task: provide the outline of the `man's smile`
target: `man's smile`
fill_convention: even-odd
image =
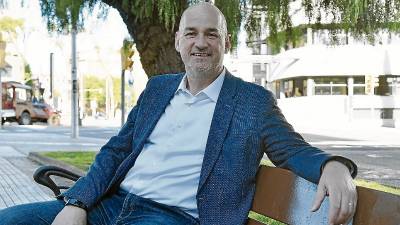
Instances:
[[[203,57],[207,57],[212,55],[208,53],[207,53],[191,53],[191,56]]]

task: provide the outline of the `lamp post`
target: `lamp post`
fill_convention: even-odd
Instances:
[[[74,139],[79,137],[78,116],[78,88],[77,75],[76,54],[76,39],[77,31],[76,27],[73,27],[71,33],[72,46],[71,59],[71,81],[72,85],[71,96],[71,138],[75,138]]]
[[[134,44],[132,40],[128,39],[124,39],[123,44],[120,51],[121,57],[121,127],[124,125],[125,121],[125,71],[128,70],[132,70],[133,64],[134,63],[132,58],[135,52],[134,49]]]

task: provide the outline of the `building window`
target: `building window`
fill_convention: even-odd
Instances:
[[[15,88],[15,90],[16,98],[17,102],[24,102],[30,100],[30,94],[28,90],[27,89],[19,88]]]
[[[265,86],[265,83],[262,82],[263,78],[265,81],[266,75],[266,67],[264,63],[253,63],[253,75],[254,83],[259,84],[257,85]]]
[[[392,95],[400,95],[400,76],[396,76],[398,77],[394,77],[393,76],[392,81],[390,84],[392,91]]]
[[[400,77],[392,76],[380,76],[379,79],[379,86],[375,87],[374,92],[377,95],[386,96],[395,95],[399,95],[400,93]]]
[[[287,80],[283,82],[284,90],[284,92],[285,98],[292,97],[293,95],[293,80]]]
[[[381,111],[381,116],[380,114],[381,119],[393,119],[393,110],[395,109],[391,108],[382,108]]]
[[[13,88],[7,88],[6,93],[6,101],[10,101],[11,102],[13,98]],[[3,89],[3,93],[4,91],[6,89]]]
[[[283,85],[284,93],[286,98],[293,97],[298,97],[305,96],[307,92],[307,88],[306,84],[307,82],[306,78],[302,77],[298,78],[292,79],[291,80],[287,80],[283,81]]]
[[[354,77],[353,91],[354,95],[365,95],[365,76],[357,76],[359,77]]]
[[[347,95],[347,78],[345,77],[316,77],[318,78],[314,78],[315,86],[315,95]]]

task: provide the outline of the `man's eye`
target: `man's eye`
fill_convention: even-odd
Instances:
[[[219,35],[214,33],[210,33],[208,36],[212,38],[218,38],[219,36]]]
[[[195,33],[194,32],[190,32],[185,34],[186,37],[190,37],[195,36]]]

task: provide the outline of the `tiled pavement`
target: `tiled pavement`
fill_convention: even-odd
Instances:
[[[11,147],[1,146],[0,149],[0,209],[19,204],[41,201],[49,200],[53,199],[46,193],[40,189],[38,185],[18,168],[6,159],[9,157],[25,157],[24,155],[18,152]]]

